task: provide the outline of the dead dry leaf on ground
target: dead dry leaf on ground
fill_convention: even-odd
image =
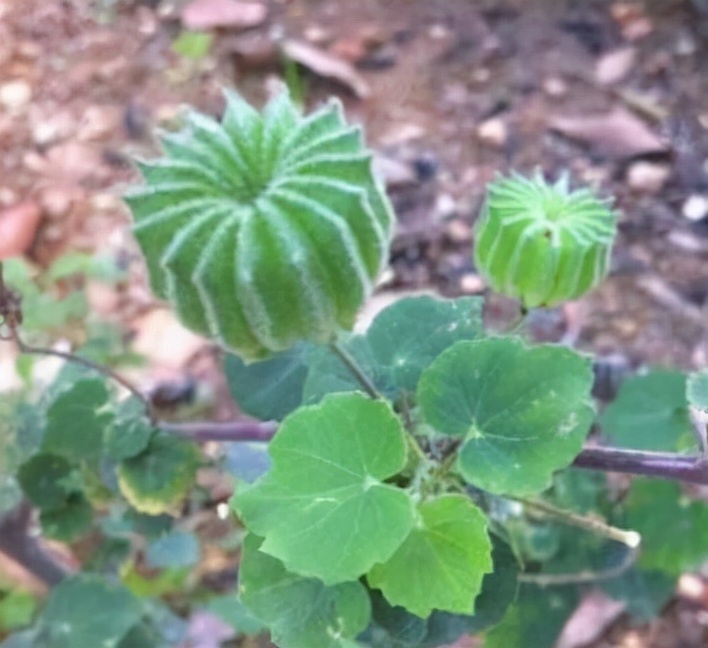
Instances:
[[[590,145],[596,153],[612,158],[619,159],[667,151],[667,146],[642,120],[623,108],[617,107],[605,114],[561,116],[552,117],[549,122],[549,127],[567,137]]]
[[[7,208],[0,210],[0,260],[23,254],[31,245],[35,237],[41,218],[41,209],[36,202],[28,200]]]
[[[632,47],[626,47],[610,51],[602,55],[597,61],[595,71],[595,79],[599,85],[612,85],[622,80],[631,72],[636,60],[636,50]]]
[[[557,644],[558,648],[580,648],[587,645],[601,637],[606,629],[622,614],[625,608],[625,604],[612,599],[599,590],[593,590],[585,596],[566,624]]]
[[[233,0],[194,0],[184,8],[182,15],[182,23],[186,28],[194,30],[204,30],[216,28],[246,29],[258,26],[266,20],[268,12],[267,7],[263,4],[251,2],[240,2]]]
[[[350,63],[328,52],[303,41],[291,39],[285,39],[281,44],[282,51],[291,60],[303,66],[320,76],[338,81],[352,90],[358,98],[367,98],[371,93],[369,85]]]

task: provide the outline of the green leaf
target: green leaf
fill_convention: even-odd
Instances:
[[[176,568],[192,566],[199,561],[200,551],[198,540],[193,533],[175,531],[154,541],[148,546],[146,554],[146,562],[149,567],[156,568]]]
[[[378,389],[392,400],[399,399],[401,392],[414,393],[422,372],[440,353],[459,340],[471,340],[483,336],[482,299],[475,297],[466,297],[453,300],[444,300],[426,296],[402,298],[378,314],[364,335],[352,336],[343,344],[371,378]],[[339,358],[327,349],[320,349],[312,355],[310,371],[305,386],[306,402],[317,402],[329,392],[357,390],[359,386]]]
[[[262,621],[256,617],[250,609],[234,594],[229,594],[224,596],[215,597],[209,600],[207,607],[208,610],[241,634],[253,636],[259,634],[266,628]]]
[[[708,411],[708,368],[701,371],[692,373],[687,377],[686,393],[687,399],[691,406],[701,410]]]
[[[185,440],[164,434],[153,436],[145,450],[137,455],[121,462],[118,467],[119,487],[124,496],[138,511],[154,515],[173,511],[193,485],[200,460],[199,452],[193,444]]]
[[[403,607],[391,605],[379,590],[369,590],[372,609],[372,622],[369,627],[359,639],[372,648],[416,648],[420,646],[427,630],[426,620],[412,614]]]
[[[636,622],[643,623],[651,620],[658,615],[661,609],[673,596],[676,586],[676,578],[659,571],[648,571],[634,568],[624,572],[621,576],[608,580],[604,580],[599,583],[604,591],[613,599],[623,602],[626,606],[626,610]]]
[[[406,464],[405,433],[400,422],[387,403],[370,399],[360,393],[330,395],[319,405],[299,409],[284,420],[268,449],[273,462],[272,469],[254,484],[236,493],[234,500],[236,509],[250,531],[265,537],[261,550],[281,560],[289,571],[319,578],[327,584],[353,580],[365,573],[377,562],[385,562],[398,547],[413,527],[415,515],[413,502],[407,492],[383,482],[399,472]]]
[[[691,435],[686,394],[686,376],[680,372],[657,370],[647,374],[630,378],[622,384],[617,398],[608,406],[600,417],[599,422],[605,435],[616,445],[640,450],[661,451],[674,451],[679,449],[683,440]]]
[[[4,594],[0,594],[0,633],[18,629],[31,623],[37,604],[35,597],[30,593],[25,591],[17,590]]]
[[[242,411],[260,420],[281,420],[303,402],[303,388],[308,371],[305,362],[305,356],[314,346],[307,343],[298,343],[289,350],[279,353],[264,361],[252,363],[246,363],[233,354],[227,354],[224,365],[227,381],[232,395]]]
[[[120,641],[139,620],[142,614],[142,605],[124,586],[109,583],[97,575],[81,574],[66,579],[52,590],[40,621],[43,628],[50,638],[48,645],[52,648],[73,648],[94,646],[104,648],[114,648]]]
[[[281,562],[258,550],[263,540],[250,534],[244,542],[239,581],[240,596],[249,609],[270,628],[273,640],[280,648],[342,648],[356,644],[347,641],[355,638],[370,622],[370,602],[365,589],[360,582],[348,582],[328,587],[316,579],[303,577],[288,572]]]
[[[19,468],[17,477],[23,491],[29,500],[38,508],[44,510],[58,509],[64,506],[71,495],[81,492],[80,478],[72,466],[65,458],[46,453],[40,453],[33,456]]]
[[[483,300],[478,297],[465,297],[452,300],[443,300],[427,296],[403,298],[381,312],[374,320],[366,333],[366,338],[377,365],[385,369],[388,376],[388,382],[399,389],[414,393],[423,370],[448,347],[460,340],[473,340],[484,335],[482,315]]]
[[[494,571],[484,577],[482,591],[475,600],[475,615],[453,614],[436,610],[425,620],[400,607],[391,605],[378,590],[371,590],[373,623],[359,639],[373,648],[436,648],[440,646],[454,644],[463,634],[476,634],[498,622],[516,597],[518,565],[510,547],[493,535],[493,553]]]
[[[485,635],[483,648],[527,648],[531,645],[535,648],[553,648],[567,620],[577,604],[578,597],[575,587],[564,587],[542,588],[528,584],[521,584],[517,601],[509,610],[500,623]]]
[[[74,495],[59,508],[41,511],[40,516],[40,522],[44,536],[50,538],[64,542],[73,542],[88,532],[92,526],[94,510],[88,500],[82,495]]]
[[[428,620],[425,638],[420,648],[432,648],[453,643],[464,634],[476,634],[498,623],[516,597],[518,588],[517,576],[519,571],[519,566],[509,545],[493,535],[493,559],[494,571],[485,575],[482,585],[482,590],[475,602],[475,615],[459,615],[435,610]]]
[[[638,564],[645,570],[659,570],[677,576],[683,572],[695,568],[705,559],[708,534],[708,506],[703,502],[690,500],[682,494],[680,486],[676,483],[639,478],[633,481],[626,503],[627,510],[626,519],[627,526],[640,533],[642,537],[641,553]]]
[[[425,420],[440,433],[463,438],[457,468],[467,482],[493,493],[522,495],[539,492],[549,485],[553,472],[567,466],[580,451],[593,417],[590,393],[593,379],[589,360],[566,348],[548,345],[526,348],[518,339],[496,338],[483,340],[459,342],[439,356],[423,374],[418,389],[418,402]]]
[[[109,413],[98,411],[106,405],[109,395],[104,381],[97,378],[85,378],[77,381],[57,396],[47,410],[47,423],[42,446],[45,451],[65,457],[70,460],[92,459],[100,455],[104,432],[112,417]]]
[[[104,455],[110,460],[118,462],[136,456],[146,449],[155,430],[148,420],[144,418],[118,418],[106,430],[103,448]]]
[[[419,508],[420,521],[389,560],[372,568],[367,577],[370,586],[381,590],[390,603],[403,607],[421,617],[428,617],[434,609],[464,614],[473,614],[475,599],[481,590],[484,575],[492,570],[491,542],[487,534],[487,519],[468,497],[460,495],[446,495],[424,502]]]
[[[122,566],[121,572],[124,585],[135,595],[141,598],[154,598],[172,594],[184,593],[191,572],[190,568],[172,568],[161,570],[158,575],[148,576],[144,575],[133,564],[129,567]]]

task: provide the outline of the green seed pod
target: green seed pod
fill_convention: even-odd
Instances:
[[[146,184],[125,197],[135,220],[133,231],[146,259],[151,288],[157,296],[169,302],[186,328],[213,338],[248,361],[260,359],[304,339],[319,342],[329,341],[340,328],[351,328],[357,312],[386,261],[394,218],[385,194],[371,171],[371,154],[363,147],[360,129],[346,125],[340,103],[333,101],[304,119],[285,92],[271,100],[260,114],[235,93],[226,93],[226,110],[221,124],[195,111],[187,114],[185,130],[162,137],[165,157],[139,165]]]
[[[597,286],[607,273],[611,249],[616,230],[617,215],[606,201],[597,198],[587,189],[569,191],[567,175],[551,186],[538,174],[531,180],[514,173],[511,177],[499,179],[489,186],[485,203],[475,229],[475,263],[493,289],[503,294],[520,299],[525,308],[542,306],[549,307],[580,296]]]

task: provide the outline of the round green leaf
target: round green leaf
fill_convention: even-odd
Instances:
[[[331,586],[327,586],[317,579],[303,577],[288,572],[281,562],[258,550],[263,540],[251,534],[245,538],[241,561],[239,581],[240,596],[245,605],[270,628],[273,641],[282,648],[342,648],[353,645],[346,640],[352,640],[368,625],[370,617],[370,601],[364,586],[358,582],[347,582]]]
[[[17,475],[18,482],[28,499],[38,508],[44,510],[57,509],[65,505],[70,495],[81,492],[80,480],[72,465],[65,458],[47,453],[40,453],[33,456],[19,468]]]
[[[122,585],[111,584],[96,575],[82,574],[64,580],[51,591],[47,604],[40,620],[41,625],[51,637],[48,644],[53,648],[74,648],[91,646],[109,648],[117,646],[120,641],[139,620],[142,614],[142,607],[139,601]]]
[[[674,451],[680,449],[682,438],[688,438],[693,440],[688,412],[688,402],[686,396],[686,376],[678,371],[657,370],[650,373],[630,378],[621,385],[617,398],[608,406],[599,418],[600,425],[604,433],[614,444],[639,450],[662,451]]]
[[[136,456],[123,461],[118,466],[119,487],[125,497],[138,511],[154,515],[173,511],[193,485],[199,463],[199,453],[195,446],[186,440],[166,435],[157,435],[152,437],[146,449]]]
[[[434,609],[472,615],[476,596],[480,592],[484,575],[492,570],[491,543],[487,533],[487,519],[468,497],[460,495],[446,495],[423,503],[419,508],[420,520],[399,548],[387,562],[375,565],[366,577],[370,585],[381,590],[390,603],[403,607],[421,617],[428,617]]]
[[[413,527],[415,516],[414,505],[408,493],[383,482],[402,470],[406,462],[406,443],[402,425],[387,403],[370,399],[360,393],[330,395],[319,405],[301,408],[284,420],[268,449],[273,463],[271,470],[254,484],[237,492],[234,499],[236,509],[250,530],[266,538],[260,550],[281,560],[289,571],[319,578],[328,584],[354,580],[369,570],[375,563],[387,561]]]
[[[523,495],[542,491],[549,485],[553,472],[570,464],[580,451],[594,415],[590,395],[593,379],[590,361],[567,348],[545,345],[528,348],[517,339],[496,338],[483,340],[459,342],[439,356],[423,374],[418,389],[418,402],[425,420],[441,433],[463,438],[457,468],[467,482],[494,493]]]

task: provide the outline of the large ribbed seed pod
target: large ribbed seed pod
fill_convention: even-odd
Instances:
[[[475,228],[475,264],[495,291],[521,300],[525,308],[553,305],[579,297],[597,285],[607,273],[611,248],[616,231],[617,215],[606,201],[597,198],[587,189],[569,191],[567,176],[551,186],[539,175],[529,179],[514,173],[511,177],[499,179],[490,185],[482,212]]]
[[[186,327],[213,338],[248,361],[288,348],[299,339],[328,342],[340,328],[350,328],[360,307],[385,262],[393,224],[393,215],[383,190],[371,172],[371,155],[363,146],[360,130],[346,125],[339,102],[332,102],[303,119],[285,92],[268,102],[261,115],[235,93],[226,93],[226,109],[221,124],[197,112],[188,113],[184,130],[162,137],[165,157],[139,165],[146,183],[125,197],[134,217],[134,234],[145,256],[152,290],[171,305]]]

